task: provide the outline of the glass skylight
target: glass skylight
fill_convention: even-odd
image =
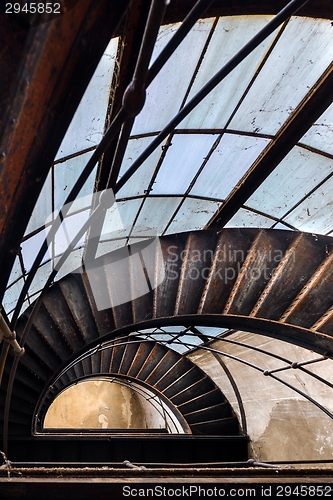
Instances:
[[[333,56],[333,30],[329,20],[293,17],[266,40],[213,91],[148,158],[117,194],[117,206],[107,211],[105,221],[99,221],[100,239],[95,257],[146,237],[148,229],[159,235],[204,228],[238,185],[244,180],[277,132],[331,63]],[[228,222],[227,227],[271,227],[325,233],[333,231],[331,208],[333,184],[333,105],[317,121],[271,174]],[[228,16],[201,20],[176,51],[148,89],[146,104],[135,122],[120,171],[120,178],[168,122],[224,64],[270,20],[271,16]],[[45,236],[45,226],[51,225],[53,214],[59,210],[103,135],[112,88],[118,40],[112,40],[107,48],[82,100],[58,152],[28,225],[19,255],[15,262],[3,305],[9,315],[15,306],[19,291]],[[71,209],[81,221],[73,226],[77,229],[88,215],[95,185],[96,166]],[[31,293],[35,298],[44,285],[54,248],[43,259],[41,269],[33,284]],[[80,266],[85,242],[84,236],[56,279]],[[157,56],[179,25],[173,24],[161,28],[153,57]],[[55,248],[59,255],[64,248]]]

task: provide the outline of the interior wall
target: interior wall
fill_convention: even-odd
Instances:
[[[251,440],[250,445],[249,456],[260,461],[326,460],[331,459],[333,451],[333,420],[312,403],[296,392],[270,377],[255,369],[223,355],[222,359],[232,374],[240,392],[246,414],[248,434]],[[294,362],[319,358],[318,354],[274,339],[244,332],[239,332],[227,338],[243,342],[273,352]],[[291,369],[274,374],[308,395],[333,412],[332,389],[299,370]],[[240,421],[240,412],[235,394],[226,375],[212,353],[201,350],[189,354],[189,358],[207,373],[221,389],[228,399]],[[265,370],[270,370],[285,366],[284,362],[249,349],[220,341],[210,346],[243,359]],[[333,381],[333,361],[327,360],[305,367],[331,382]]]

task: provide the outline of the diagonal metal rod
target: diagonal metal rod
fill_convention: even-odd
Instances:
[[[237,53],[211,78],[208,82],[184,107],[157,136],[140,156],[135,160],[131,166],[117,183],[113,191],[117,193],[137,170],[140,166],[179,124],[200,102],[256,48],[285,21],[310,0],[293,0],[284,8],[261,30]]]

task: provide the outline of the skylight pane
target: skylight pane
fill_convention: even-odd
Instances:
[[[274,222],[274,220],[243,208],[240,208],[237,213],[233,216],[225,226],[226,227],[249,227],[268,228],[272,226]]]
[[[118,45],[118,39],[112,39],[105,51],[87,88],[57,153],[56,159],[64,158],[72,154],[95,146],[99,143],[103,136],[110,91]]]
[[[51,215],[52,211],[52,187],[51,178],[52,180],[51,172],[49,172],[39,196],[36,204],[33,211],[26,230],[25,235],[29,234],[44,226],[47,218]]]
[[[321,233],[325,234],[333,229],[332,204],[333,206],[333,179],[332,177],[326,182],[290,213],[284,220],[298,229],[306,232]]]
[[[135,236],[140,236],[140,233],[146,233],[148,228],[154,230],[156,234],[161,234],[180,202],[180,198],[158,197],[148,197],[145,201],[135,226],[134,230]]]
[[[173,350],[179,353],[180,354],[182,354],[188,351],[190,349],[184,345],[180,343],[173,343],[168,346],[168,347]]]
[[[179,126],[179,128],[192,128],[196,129],[215,128],[224,128],[226,124],[258,68],[276,33],[270,36],[224,79],[191,113]],[[261,29],[269,22],[272,16],[233,16],[220,18],[192,88],[187,101],[191,99],[207,82],[213,76]]]
[[[238,130],[275,134],[281,127],[285,121],[319,78],[332,61],[332,26],[329,20],[300,17],[291,19],[249,92],[231,122],[230,128]]]
[[[246,205],[250,207],[274,216],[280,218],[320,182],[333,171],[333,161],[329,159],[299,147],[295,147],[284,159],[268,178],[264,181],[254,194],[247,200]]]
[[[137,118],[134,124],[132,135],[155,132],[161,130],[175,114],[179,111],[189,85],[205,44],[213,23],[213,19],[205,19],[197,22],[194,27],[174,53],[147,90],[147,96],[144,108]],[[155,48],[152,60],[154,60],[178,28],[180,24],[175,24],[161,27]]]
[[[61,163],[54,165],[54,208],[56,212],[65,204],[66,199],[93,153],[89,152],[90,153],[83,154]],[[82,188],[77,199],[73,203],[70,211],[76,211],[90,207],[92,198],[96,173],[96,167],[95,167]]]
[[[213,153],[199,176],[190,193],[194,195],[221,199],[225,199],[247,171],[268,143],[268,139],[259,138],[247,136],[242,136],[234,134],[224,134],[220,143]]]
[[[139,168],[120,190],[116,195],[117,199],[140,195],[143,195],[149,184],[157,163],[162,152],[161,147],[158,147]],[[148,146],[155,137],[149,136],[136,139],[130,139],[127,146],[120,172],[119,180],[131,165]]]
[[[195,175],[212,147],[218,136],[205,134],[177,134],[173,136],[171,145],[168,149],[164,160],[156,178],[152,191],[153,194],[184,194],[188,188]]]
[[[140,206],[142,202],[142,199],[136,199],[134,200],[129,200],[115,203],[111,208],[107,210],[101,235],[100,239],[101,241],[112,240],[117,240],[120,238],[124,238],[128,236],[131,229]]]
[[[179,337],[179,342],[183,343],[184,344],[189,344],[188,348],[190,349],[193,348],[198,345],[202,344],[202,341],[197,335],[189,333]]]
[[[330,154],[333,154],[333,103],[321,116],[316,122],[302,138],[300,142],[307,145]]]
[[[180,209],[175,216],[172,222],[166,232],[166,234],[170,234],[192,230],[201,230],[211,218],[221,205],[221,202],[216,202],[191,198],[187,198],[182,205]]]
[[[4,308],[6,312],[8,312],[12,311],[15,307],[19,296],[24,284],[24,281],[22,277],[20,280],[19,280],[6,290],[2,302]]]
[[[274,226],[274,229],[276,229],[289,230],[290,232],[291,228],[280,222],[278,223]]]

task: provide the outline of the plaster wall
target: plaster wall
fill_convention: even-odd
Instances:
[[[81,382],[70,387],[59,395],[50,406],[44,421],[44,428],[85,428],[136,429],[165,428],[165,422],[162,415],[140,395],[130,388],[124,385],[109,381],[96,379]]]
[[[247,432],[251,439],[250,456],[261,461],[323,460],[332,458],[333,448],[333,420],[308,400],[282,383],[269,376],[264,376],[260,371],[225,356],[221,357],[231,372],[241,394],[247,421]],[[227,338],[251,345],[281,356],[291,361],[301,361],[321,358],[318,354],[271,338],[244,332],[237,332]],[[273,374],[315,399],[333,413],[333,390],[300,370],[290,369]],[[235,394],[227,377],[213,354],[203,350],[199,350],[187,355],[216,382],[226,396],[240,419],[240,412]],[[221,341],[216,341],[210,346],[249,362],[265,370],[271,370],[288,365],[283,361],[250,349]],[[333,361],[326,360],[305,367],[309,370],[333,383]]]

